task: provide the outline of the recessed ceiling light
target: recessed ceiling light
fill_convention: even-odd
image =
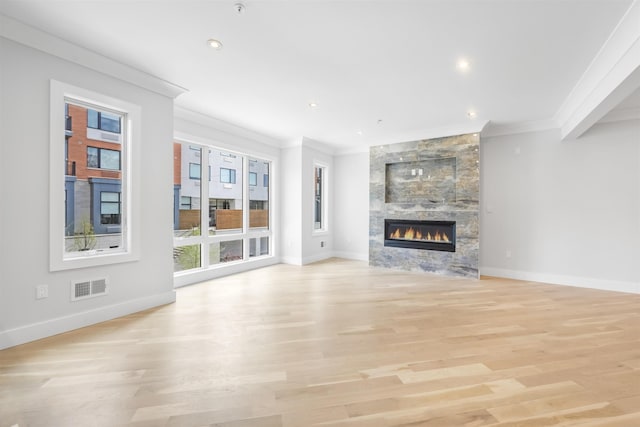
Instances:
[[[319,105],[318,104],[314,102],[311,102],[307,105],[311,108],[315,108]]]
[[[209,39],[207,42],[208,45],[212,48],[218,50],[222,49],[223,45],[219,40],[215,39]]]
[[[457,61],[457,68],[461,71],[468,71],[470,68],[470,64],[468,60],[463,58],[462,58]]]
[[[467,114],[469,118],[475,118],[477,115],[478,114],[474,111],[468,111]]]

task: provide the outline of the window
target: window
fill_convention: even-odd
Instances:
[[[121,133],[121,116],[107,112],[101,111],[97,111],[93,109],[87,109],[87,127],[106,131],[116,133]]]
[[[228,183],[235,184],[236,182],[236,170],[234,169],[220,168],[220,182],[223,183]]]
[[[101,224],[120,224],[121,210],[121,194],[117,192],[101,192],[100,197],[100,208]]]
[[[201,174],[201,164],[189,163],[189,178],[191,179],[200,180]]]
[[[54,271],[103,265],[139,260],[140,236],[139,218],[140,182],[139,163],[140,159],[141,121],[141,110],[139,106],[92,91],[51,80],[50,91],[50,200],[50,233],[49,237],[50,269]],[[117,149],[109,149],[96,146],[106,140],[93,137],[103,131],[107,135],[118,135],[110,143],[117,141]],[[102,141],[92,145],[90,141]]]
[[[182,210],[191,210],[192,206],[192,198],[187,196],[181,196],[180,199],[180,205],[179,209]]]
[[[318,231],[322,231],[326,230],[326,208],[325,197],[326,167],[318,165],[314,166],[314,208],[313,212],[314,218],[314,230]]]
[[[269,186],[269,176],[268,174],[264,174],[263,177],[263,185],[265,188]]]
[[[120,151],[107,149],[88,146],[87,149],[87,167],[114,170],[120,170]]]
[[[231,153],[215,148],[190,142],[176,142],[174,146],[174,220],[174,269],[177,287],[191,282],[192,274],[233,264],[258,261],[273,254],[273,232],[270,227],[269,188],[262,185],[263,181],[260,176],[269,176],[271,161],[254,159],[239,153]],[[197,181],[198,185],[191,181],[188,171],[193,166],[219,172],[219,179]],[[201,153],[200,157],[195,159],[193,152]]]

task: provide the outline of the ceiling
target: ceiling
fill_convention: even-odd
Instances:
[[[243,13],[236,12],[235,1],[171,0],[55,0],[0,0],[0,13],[128,65],[188,89],[176,99],[176,105],[272,137],[284,145],[301,141],[303,137],[332,146],[337,150],[420,138],[439,132],[481,126],[488,121],[497,127],[552,119],[633,1],[629,0],[341,0],[245,0]],[[211,37],[222,41],[224,47],[217,51],[206,44]],[[458,70],[457,62],[464,57],[471,65],[467,71]],[[478,114],[470,119],[469,110]]]

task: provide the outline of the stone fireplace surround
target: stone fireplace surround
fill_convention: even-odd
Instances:
[[[404,270],[430,272],[445,275],[479,278],[479,138],[478,133],[370,147],[370,207],[369,264],[375,266]],[[448,252],[384,246],[384,219],[456,221],[456,252]]]

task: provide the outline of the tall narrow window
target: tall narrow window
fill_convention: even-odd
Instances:
[[[140,107],[132,104],[91,91],[52,81],[51,86],[51,122],[50,249],[50,266],[52,270],[59,270],[109,264],[137,259],[139,252],[139,234],[137,217],[133,214],[135,201],[139,199],[132,191],[139,188],[139,173],[131,171],[138,161],[138,142],[140,138]]]
[[[320,231],[326,229],[325,198],[325,192],[326,168],[322,166],[316,165],[314,168],[314,230]]]

